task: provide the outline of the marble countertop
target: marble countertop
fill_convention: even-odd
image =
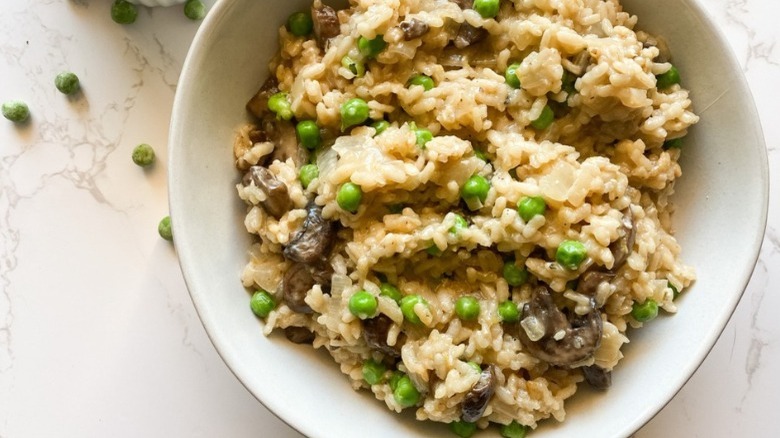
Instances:
[[[180,7],[141,9],[136,24],[123,27],[110,21],[110,0],[4,0],[0,20],[0,102],[19,97],[30,105],[32,121],[20,127],[0,118],[0,437],[170,437],[174,436],[299,437],[297,433],[275,418],[240,385],[218,356],[202,328],[186,290],[172,245],[157,236],[157,222],[167,214],[166,163],[168,124],[177,81],[189,45],[200,23],[185,18]],[[696,374],[663,411],[637,433],[636,437],[775,437],[780,433],[780,416],[776,412],[780,396],[780,319],[774,313],[780,306],[780,194],[771,193],[769,223],[759,262],[743,299],[714,349]],[[773,187],[780,186],[780,86],[780,31],[777,26],[780,4],[772,0],[700,0],[725,34],[741,62],[755,97],[766,135]],[[73,99],[60,94],[53,86],[54,75],[64,70],[74,71],[82,81],[83,93]],[[139,143],[150,143],[158,152],[158,162],[150,170],[142,170],[130,161],[131,150]]]

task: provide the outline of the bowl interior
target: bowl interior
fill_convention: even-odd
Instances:
[[[360,424],[371,424],[372,434],[383,437],[425,436],[444,431],[444,425],[418,424],[411,413],[396,416],[366,391],[354,392],[329,355],[289,343],[283,336],[263,337],[260,324],[248,309],[248,296],[238,280],[251,241],[243,225],[244,205],[238,200],[234,187],[240,177],[233,167],[232,142],[236,129],[247,120],[243,105],[267,77],[267,63],[277,49],[277,30],[291,12],[308,8],[309,0],[278,2],[257,0],[219,1],[199,30],[184,67],[176,96],[170,135],[169,205],[176,229],[175,242],[186,283],[209,336],[231,370],[259,400],[289,424],[308,436],[364,437],[365,432],[349,419],[360,418]],[[561,424],[550,421],[540,426],[546,437],[582,436],[621,437],[630,435],[663,407],[699,366],[727,322],[751,275],[765,227],[768,190],[768,167],[762,134],[751,95],[735,58],[702,9],[692,0],[624,0],[625,9],[640,16],[638,28],[665,36],[701,119],[686,139],[682,160],[683,176],[677,187],[675,223],[684,261],[697,267],[698,282],[681,297],[679,314],[659,318],[644,329],[630,333],[631,342],[623,352],[627,355],[614,374],[613,386],[607,393],[595,393],[584,389],[567,402],[567,420]],[[733,199],[740,199],[740,209],[733,208]]]

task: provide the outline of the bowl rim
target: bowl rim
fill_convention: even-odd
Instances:
[[[710,331],[702,342],[705,346],[684,371],[680,373],[682,383],[669,393],[666,401],[644,411],[625,427],[626,436],[635,433],[656,416],[682,389],[703,363],[722,334],[745,292],[754,272],[762,247],[767,225],[770,183],[768,158],[764,133],[754,99],[746,78],[733,48],[700,0],[682,0],[689,6],[716,38],[715,44],[726,52],[725,56],[740,72],[736,89],[745,90],[747,102],[745,109],[750,111],[749,118],[756,121],[756,142],[753,147],[759,149],[759,174],[762,203],[755,227],[757,231],[751,246],[753,252],[745,267],[740,284],[740,292],[732,295],[727,305],[729,311],[722,313],[717,321],[718,330]],[[199,318],[209,339],[222,360],[230,371],[251,395],[276,417],[293,429],[305,435],[299,427],[287,420],[282,406],[264,398],[236,371],[235,359],[227,351],[220,338],[216,336],[218,323],[210,313],[202,292],[193,286],[195,274],[186,253],[179,253],[179,264],[187,289]],[[183,90],[197,72],[193,67],[203,55],[202,49],[212,30],[221,20],[232,2],[228,0],[218,0],[200,26],[191,44],[183,65],[173,103],[169,132],[168,158],[170,163],[174,163],[180,131],[178,127],[182,124]],[[169,165],[168,174],[169,208],[172,217],[177,217],[179,210],[172,194],[177,169]],[[176,247],[187,246],[175,233],[174,242]]]

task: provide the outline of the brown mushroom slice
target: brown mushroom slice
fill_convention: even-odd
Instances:
[[[315,35],[320,45],[324,47],[327,40],[340,34],[340,24],[337,13],[332,7],[322,4],[320,8],[311,7],[311,14],[313,21],[313,27]]]
[[[368,319],[362,321],[363,333],[363,337],[367,345],[373,349],[381,352],[391,357],[400,357],[400,343],[398,342],[393,346],[388,345],[387,340],[388,334],[393,322],[389,317],[383,314],[380,314],[375,317]]]
[[[265,133],[268,140],[274,143],[274,149],[265,161],[269,164],[278,161],[285,162],[288,158],[292,158],[296,167],[299,168],[308,161],[308,152],[303,148],[299,146],[297,136],[294,125],[291,122],[283,120],[277,120],[273,115],[267,115],[262,121],[260,129]]]
[[[532,299],[524,305],[520,325],[517,331],[519,340],[530,354],[554,366],[569,366],[593,356],[601,341],[602,331],[602,322],[599,312],[595,308],[585,316],[576,315],[568,317],[555,304],[548,288],[544,286],[540,286],[535,289]]]
[[[268,101],[271,96],[279,92],[277,77],[271,75],[264,83],[254,96],[246,103],[246,110],[259,119],[264,119],[262,118],[270,113],[268,106]]]
[[[576,291],[581,294],[593,297],[595,297],[598,287],[604,282],[610,282],[615,277],[614,273],[595,271],[589,271],[580,276],[578,281]]]
[[[244,177],[243,182],[245,186],[252,183],[266,195],[266,199],[260,202],[260,205],[272,216],[279,219],[294,206],[290,198],[288,189],[285,183],[278,180],[274,174],[264,167],[260,166],[252,166],[247,172]]]
[[[298,313],[309,314],[314,312],[305,301],[307,294],[316,283],[314,279],[305,265],[299,263],[295,263],[287,270],[279,287],[284,303],[293,311]]]
[[[287,339],[296,344],[311,344],[315,338],[314,333],[305,327],[289,326],[284,329],[284,332]]]
[[[322,207],[318,206],[314,201],[310,201],[306,208],[307,210],[307,215],[302,226],[295,234],[283,252],[286,258],[298,262],[310,265],[315,264],[325,264],[335,239],[336,233],[335,222],[327,220],[322,217]]]
[[[412,18],[399,24],[399,28],[403,31],[405,40],[410,41],[420,37],[428,33],[430,29],[427,23],[423,21],[416,18]]]
[[[462,405],[462,411],[461,420],[473,423],[481,418],[495,389],[495,382],[494,367],[491,365],[482,371],[478,380],[464,398]]]
[[[594,365],[583,367],[581,369],[585,379],[594,389],[604,390],[610,387],[612,382],[612,375],[611,371],[602,368],[594,364]]]
[[[477,43],[483,40],[487,37],[488,33],[485,29],[473,26],[467,22],[463,22],[460,27],[456,36],[453,42],[458,49],[462,49]]]
[[[615,260],[612,268],[609,272],[614,272],[624,265],[627,259],[633,250],[636,236],[636,228],[633,219],[633,215],[630,207],[624,210],[622,220],[623,235],[615,241],[609,246]]]

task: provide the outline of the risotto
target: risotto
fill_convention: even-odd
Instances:
[[[676,313],[675,297],[695,280],[694,270],[679,260],[680,248],[672,234],[670,196],[681,171],[678,161],[687,129],[698,121],[663,38],[637,30],[637,17],[622,10],[619,0],[351,0],[347,9],[337,10],[316,0],[310,10],[294,13],[279,31],[279,51],[270,63],[270,76],[246,106],[255,121],[239,129],[233,148],[237,167],[245,177],[236,189],[248,206],[245,228],[257,237],[241,279],[251,295],[250,307],[263,321],[265,334],[280,330],[292,341],[327,350],[355,389],[369,390],[392,411],[414,410],[418,419],[448,423],[462,437],[497,423],[505,436],[520,436],[544,419],[565,420],[564,403],[582,383],[606,390],[631,326],[637,329],[660,313]]]

